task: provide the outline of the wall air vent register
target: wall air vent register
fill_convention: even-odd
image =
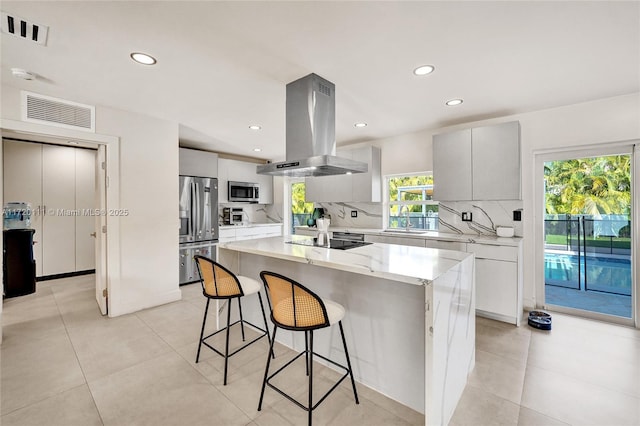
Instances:
[[[2,12],[1,15],[2,19],[0,22],[1,31],[6,34],[13,36],[45,46],[47,41],[48,27],[31,22],[24,18]]]
[[[57,98],[47,96],[26,91],[22,91],[22,120],[24,121],[91,132],[95,132],[95,107]]]

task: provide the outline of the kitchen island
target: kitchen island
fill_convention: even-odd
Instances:
[[[343,251],[327,248],[294,244],[299,240],[309,237],[292,236],[223,243],[218,246],[219,261],[237,273],[257,278],[262,270],[273,271],[293,278],[323,297],[342,303],[347,313],[343,322],[355,377],[358,382],[425,414],[426,424],[447,424],[459,400],[475,361],[475,318],[474,255],[462,252],[376,243]],[[331,328],[314,336],[316,351],[340,362],[344,360],[339,334]],[[278,342],[299,351],[305,347],[302,333],[283,332],[278,334]],[[258,305],[252,307],[247,299],[247,307],[242,309],[249,321],[261,323]]]

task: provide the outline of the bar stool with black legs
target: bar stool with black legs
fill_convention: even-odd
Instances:
[[[271,318],[274,328],[270,343],[272,351],[278,328],[295,331],[303,331],[305,335],[305,351],[299,354],[274,373],[269,375],[271,356],[267,356],[267,361],[258,408],[261,411],[265,389],[267,385],[300,407],[308,412],[308,424],[312,425],[312,413],[326,398],[346,377],[350,376],[356,404],[359,404],[356,388],[342,324],[345,313],[345,309],[339,303],[322,299],[314,293],[294,280],[273,272],[263,271],[259,274],[266,288],[271,310]],[[304,354],[306,359],[306,373],[308,377],[308,404],[304,405],[272,384],[269,381]],[[323,356],[313,352],[313,331],[334,325],[338,323],[345,353],[347,366],[339,364]],[[313,356],[319,357],[345,371],[344,375],[314,405],[313,400]]]
[[[203,344],[225,358],[224,377],[224,386],[227,382],[228,358],[265,336],[270,341],[266,317],[260,291],[260,284],[257,280],[243,276],[237,276],[220,264],[206,257],[195,255],[195,259],[204,295],[207,299],[196,360],[198,364],[201,348]],[[210,300],[226,300],[228,304],[227,309],[227,326],[205,337],[204,333]],[[257,326],[243,319],[241,301],[241,297],[257,294],[261,309],[264,322],[264,329]],[[244,323],[246,323],[264,333],[229,354],[229,329],[239,322],[241,326],[242,340],[245,341]],[[210,338],[226,330],[225,351],[221,352],[205,341]],[[240,319],[232,324],[230,322],[231,303],[233,299],[237,299]]]

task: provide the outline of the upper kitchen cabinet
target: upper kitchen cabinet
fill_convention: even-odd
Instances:
[[[242,161],[223,158],[218,158],[218,189],[219,187],[218,197],[219,203],[229,203],[228,196],[228,181],[259,183],[259,204],[273,204],[273,176],[267,175],[261,175],[256,173],[256,163]]]
[[[185,176],[211,177],[213,178],[218,177],[218,154],[210,152],[184,148],[179,148],[179,174]]]
[[[473,188],[473,200],[516,200],[521,199],[520,142],[520,127],[519,122],[515,121],[497,125],[481,127],[472,129]]]
[[[382,190],[381,169],[381,150],[376,147],[369,146],[361,148],[337,150],[337,156],[367,163],[369,170],[365,173],[358,173],[350,175],[344,175],[317,177],[309,177],[305,179],[306,202],[380,202]]]
[[[433,199],[444,201],[472,200],[472,168],[471,129],[467,129],[433,136],[433,172],[434,178]]]
[[[518,121],[457,131],[433,136],[434,166],[434,199],[441,201],[489,200],[521,200],[520,141],[520,126]]]

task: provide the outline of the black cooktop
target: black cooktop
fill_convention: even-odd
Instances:
[[[357,247],[368,245],[373,243],[358,241],[343,240],[335,239],[330,239],[330,248],[334,249],[345,250]]]
[[[329,247],[323,246],[317,244],[317,238],[306,238],[302,239],[295,239],[291,241],[287,241],[286,243],[300,245],[321,247],[342,250],[346,250],[371,244],[373,244],[368,242],[334,239],[329,239]]]

